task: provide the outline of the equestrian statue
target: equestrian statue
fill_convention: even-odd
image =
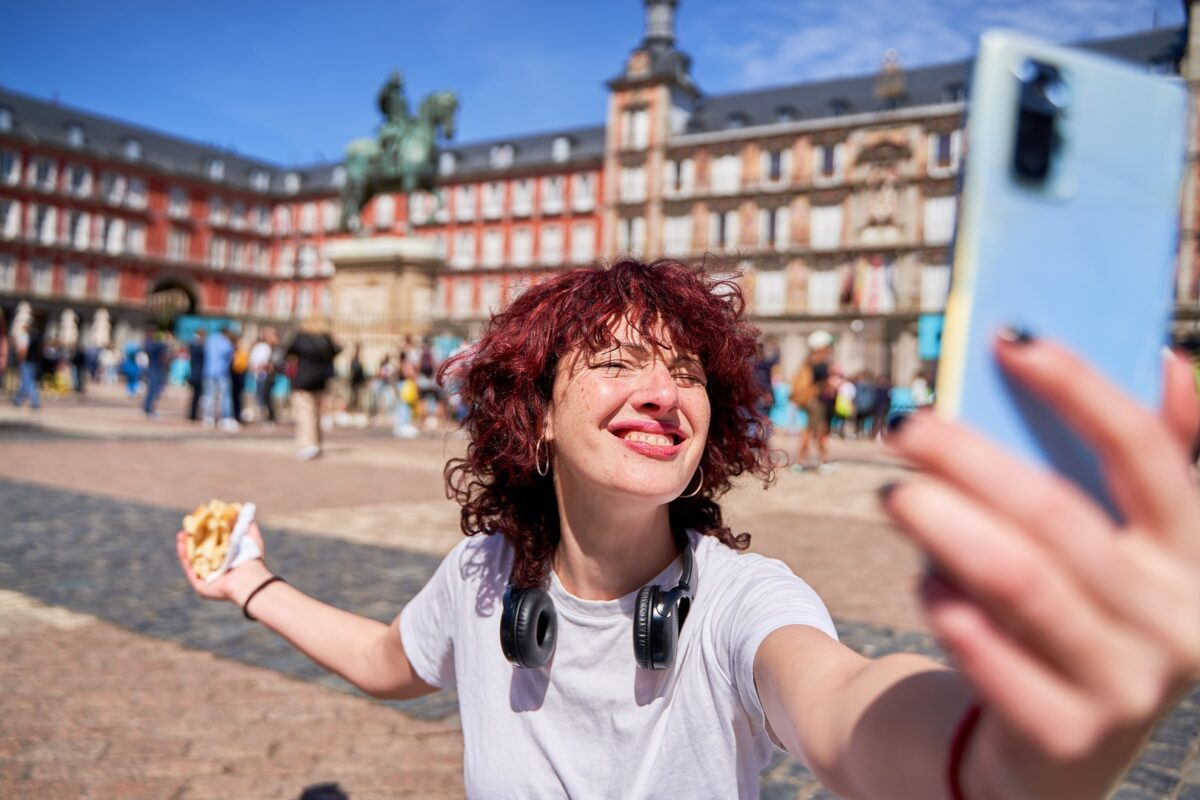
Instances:
[[[415,116],[411,116],[401,73],[393,72],[378,94],[377,101],[384,120],[375,139],[366,138],[351,140],[346,149],[345,182],[342,188],[342,229],[357,233],[363,232],[361,209],[373,195],[385,192],[401,192],[408,194],[420,190],[432,192],[437,165],[438,141],[453,139],[455,117],[458,103],[456,95],[449,91],[436,92],[424,97]]]

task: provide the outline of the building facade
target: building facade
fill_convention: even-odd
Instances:
[[[365,236],[415,235],[432,241],[445,262],[433,299],[433,332],[473,337],[489,315],[536,281],[559,271],[625,255],[704,261],[713,272],[739,276],[752,320],[781,346],[785,371],[802,359],[806,334],[821,327],[837,334],[837,358],[850,370],[866,368],[906,382],[923,363],[917,334],[923,318],[941,314],[949,286],[955,195],[964,146],[962,129],[969,61],[906,70],[890,52],[876,74],[710,97],[696,85],[673,33],[678,0],[644,0],[645,35],[612,80],[603,125],[443,148],[434,194],[375,196],[363,210]],[[51,324],[68,307],[86,324],[101,307],[111,312],[118,340],[150,318],[181,312],[285,326],[330,310],[328,242],[339,237],[341,166],[330,163],[292,169],[0,89],[0,307],[10,314],[19,301],[28,301]],[[1199,46],[1184,26],[1086,44],[1088,48],[1187,79],[1194,97],[1200,88],[1200,60],[1185,57]],[[1184,197],[1177,293],[1179,325],[1195,326],[1200,302],[1196,246],[1196,136],[1193,131]]]

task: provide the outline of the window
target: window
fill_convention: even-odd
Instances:
[[[837,312],[839,306],[840,284],[840,271],[836,269],[810,270],[808,277],[808,311],[812,314],[827,314]]]
[[[40,244],[47,245],[53,244],[56,240],[57,216],[57,210],[52,207],[37,204],[34,208],[34,230],[36,239]]]
[[[190,209],[190,202],[188,194],[186,190],[180,187],[171,187],[169,191],[168,212],[168,216],[175,219],[185,218],[189,215]]]
[[[250,185],[252,190],[259,192],[265,192],[269,190],[270,180],[269,173],[263,170],[253,170],[250,176]]]
[[[469,221],[475,219],[475,208],[476,200],[475,187],[472,185],[461,185],[455,188],[454,196],[455,208],[455,216],[458,221]]]
[[[563,206],[563,178],[559,175],[542,178],[541,185],[541,203],[542,213],[553,214],[561,213]]]
[[[499,219],[503,212],[504,190],[504,184],[500,182],[491,182],[483,185],[482,203],[483,201],[483,215],[485,219]]]
[[[465,317],[470,316],[473,297],[473,287],[470,279],[464,278],[460,278],[453,281],[452,298],[452,312],[454,317]]]
[[[253,207],[252,216],[252,223],[255,230],[262,235],[269,235],[271,232],[271,217],[269,208],[264,205],[257,205]]]
[[[312,290],[307,287],[303,287],[298,290],[296,297],[296,314],[299,319],[303,320],[307,318],[311,315],[313,306],[312,299]]]
[[[333,200],[326,200],[322,202],[322,224],[325,232],[336,232],[340,224],[340,202]],[[422,194],[413,196],[427,197],[427,195]]]
[[[563,260],[563,229],[558,225],[547,225],[542,228],[540,234],[540,263],[547,265],[560,265]]]
[[[777,123],[786,123],[795,121],[800,117],[797,111],[794,107],[788,106],[781,106],[774,111],[774,121]]]
[[[484,232],[482,240],[482,266],[487,267],[499,267],[503,262],[503,250],[504,240],[503,231],[492,229]]]
[[[923,312],[939,312],[944,310],[949,291],[951,276],[951,268],[947,265],[923,265],[921,271],[920,305]]]
[[[618,219],[617,225],[618,241],[618,252],[638,256],[643,255],[645,250],[645,217],[638,216],[629,218]]]
[[[208,160],[205,166],[205,173],[209,180],[216,181],[221,181],[224,179],[225,167],[223,160],[214,158]]]
[[[409,196],[409,204],[408,213],[409,219],[413,225],[422,225],[429,222],[431,215],[431,211],[434,199],[432,195],[426,192],[416,191]]]
[[[120,279],[118,271],[110,268],[100,270],[97,281],[97,293],[102,301],[113,302],[118,301],[120,294]]]
[[[49,261],[41,259],[33,260],[32,267],[32,290],[34,294],[45,295],[50,294],[53,290],[53,268]]]
[[[299,277],[312,277],[316,275],[318,264],[318,253],[316,247],[311,244],[303,244],[298,251],[297,270]]]
[[[475,237],[472,231],[460,231],[455,234],[454,241],[454,250],[452,258],[452,266],[460,268],[469,268],[475,265]]]
[[[76,264],[67,265],[66,273],[65,292],[69,298],[81,298],[86,295],[87,283],[87,274],[85,269],[82,265]]]
[[[553,139],[551,151],[552,160],[557,163],[562,163],[569,160],[571,152],[571,141],[568,137],[560,136]]]
[[[13,115],[11,109],[4,107],[0,107],[0,131],[8,131],[12,130],[13,124]]]
[[[140,222],[132,222],[128,224],[126,238],[126,250],[135,255],[144,255],[146,247],[146,228],[144,224]]]
[[[950,241],[953,235],[956,209],[956,200],[954,196],[926,197],[924,204],[924,225],[925,241],[929,243],[945,243]]]
[[[439,154],[438,165],[438,171],[440,175],[446,176],[454,174],[456,168],[457,156],[452,152],[444,151]]]
[[[514,266],[529,266],[533,260],[533,242],[532,231],[526,227],[514,229],[511,244],[512,250],[511,261]]]
[[[68,244],[76,249],[83,250],[87,249],[90,237],[90,220],[87,212],[71,211],[68,217],[66,235]]]
[[[729,249],[736,249],[740,240],[740,218],[736,209],[731,209],[723,212],[714,212],[710,213],[709,246],[714,249],[722,250]]]
[[[256,273],[263,274],[269,273],[269,262],[268,251],[261,244],[255,243],[250,243],[248,253],[248,267]]]
[[[384,230],[390,230],[395,222],[395,201],[391,194],[377,195],[374,201],[373,216],[375,227]],[[315,228],[316,216],[315,206],[310,203],[305,205],[301,218],[300,230],[304,233],[312,233]],[[312,212],[312,218],[306,227],[305,213],[311,206]]]
[[[829,112],[832,117],[843,116],[850,113],[851,105],[849,101],[843,98],[835,98],[829,102]]]
[[[295,265],[296,251],[294,245],[284,245],[279,252],[279,258],[277,264],[277,271],[280,276],[285,277],[292,277],[295,272]]]
[[[254,290],[253,299],[253,308],[252,313],[257,316],[266,316],[268,313],[268,296],[266,291],[260,288]]]
[[[16,287],[16,262],[14,256],[7,254],[0,254],[0,291],[14,291]]]
[[[754,288],[754,300],[756,313],[764,315],[776,315],[784,313],[786,309],[786,270],[760,270],[755,273]]]
[[[295,172],[290,172],[285,175],[284,182],[284,189],[287,194],[295,194],[299,192],[301,187],[301,176]]]
[[[685,158],[678,160],[667,160],[664,165],[664,192],[666,196],[688,196],[693,192],[695,176],[695,167],[693,158]]]
[[[137,161],[141,159],[142,155],[142,146],[139,140],[132,138],[127,138],[123,141],[122,150],[123,154],[126,159],[132,161]]]
[[[520,275],[511,278],[508,282],[507,287],[508,302],[510,303],[522,295],[528,287],[530,282],[528,277]]]
[[[787,248],[789,241],[789,231],[790,209],[786,206],[774,208],[764,208],[759,210],[759,246],[766,248]]]
[[[246,205],[241,201],[236,201],[232,203],[230,210],[230,223],[231,227],[237,230],[243,230],[246,226]]]
[[[433,219],[437,223],[447,223],[450,219],[450,215],[448,193],[446,189],[442,188],[436,188],[433,193],[435,202],[434,203]]]
[[[581,173],[573,176],[572,181],[572,208],[578,212],[587,212],[593,209],[595,201],[595,175],[591,173]]]
[[[498,311],[501,305],[501,281],[497,278],[487,278],[480,282],[480,311],[485,315],[490,315]]]
[[[814,147],[814,181],[818,183],[831,183],[840,180],[842,171],[844,148],[842,143],[822,144]]]
[[[942,89],[941,98],[942,102],[948,103],[965,101],[966,97],[966,92],[965,85],[958,82],[946,84]]]
[[[66,126],[66,133],[68,146],[78,149],[83,147],[86,141],[84,130],[79,124],[71,123]]]
[[[521,217],[526,217],[532,214],[533,206],[533,201],[534,185],[532,179],[525,179],[514,182],[513,189],[512,212],[514,216]]]
[[[173,261],[184,261],[189,259],[190,255],[190,235],[188,231],[177,228],[173,228],[168,232],[167,251],[167,259]]]
[[[290,316],[292,307],[292,292],[291,287],[282,286],[276,288],[273,293],[273,312],[276,317],[285,318]]]
[[[0,197],[0,237],[7,239],[14,239],[19,235],[20,227],[20,215],[21,207],[19,201]]]
[[[571,229],[571,262],[577,264],[589,264],[593,261],[595,248],[595,226],[589,222],[575,224]]]
[[[735,193],[740,189],[741,177],[741,160],[738,154],[727,154],[718,157],[713,161],[712,174],[712,191],[716,194],[730,194]]]
[[[229,265],[231,269],[238,271],[244,270],[245,266],[245,243],[239,240],[231,240],[229,247]]]
[[[810,248],[815,249],[836,249],[841,245],[842,225],[842,208],[839,204],[831,206],[813,206],[810,213]]]
[[[646,109],[626,109],[622,115],[621,146],[626,149],[642,150],[647,147],[649,139],[649,117]]]
[[[791,170],[791,152],[787,149],[763,151],[761,155],[761,174],[763,183],[769,185],[776,185],[790,182]]]
[[[20,158],[18,154],[9,150],[0,150],[0,183],[7,185],[14,185],[19,182],[20,170]]]
[[[961,136],[960,131],[956,131],[933,133],[929,136],[928,155],[928,173],[935,176],[949,175],[958,169],[960,158]]]
[[[31,163],[29,182],[32,187],[43,192],[54,192],[56,181],[56,165],[52,160],[42,157],[35,157]]]
[[[289,235],[291,232],[291,216],[290,209],[286,206],[281,205],[276,207],[275,212],[275,230],[278,235]]]
[[[127,205],[131,208],[140,210],[145,208],[147,203],[147,189],[145,180],[140,178],[131,178],[128,183],[128,191],[126,199]]]
[[[620,174],[620,201],[625,202],[641,202],[645,200],[646,183],[645,178],[645,169],[641,166],[623,167]]]
[[[77,197],[86,197],[91,192],[91,170],[83,165],[75,164],[69,164],[66,171],[67,185],[67,191],[71,194]]]
[[[664,255],[675,257],[683,257],[690,253],[692,246],[692,219],[690,215],[683,215],[679,216],[667,216],[664,221]]]
[[[514,148],[510,143],[492,146],[490,153],[490,163],[493,168],[500,169],[504,169],[512,166],[514,155]]]
[[[749,123],[749,118],[744,113],[736,112],[728,116],[725,124],[726,129],[738,129],[746,127]]]
[[[117,173],[106,171],[101,174],[101,195],[105,202],[111,205],[119,205],[124,201],[127,188],[127,181],[124,175]]]
[[[212,236],[209,242],[208,264],[215,269],[224,269],[227,262],[227,242],[222,236]]]
[[[213,225],[224,225],[228,218],[228,209],[222,198],[213,196],[209,200],[209,223]]]

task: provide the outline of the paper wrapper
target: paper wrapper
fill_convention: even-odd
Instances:
[[[203,580],[211,584],[227,571],[255,558],[261,557],[262,553],[254,539],[246,535],[249,527],[254,518],[256,507],[254,503],[246,502],[242,506],[230,536],[230,544],[226,551],[225,559],[219,567]]]

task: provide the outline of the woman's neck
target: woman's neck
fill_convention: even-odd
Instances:
[[[565,499],[561,485],[556,482],[560,521],[560,540],[553,557],[553,569],[566,590],[577,597],[592,600],[612,600],[626,595],[646,585],[678,556],[679,549],[671,530],[667,505],[644,504],[603,493],[589,492],[587,498]]]

